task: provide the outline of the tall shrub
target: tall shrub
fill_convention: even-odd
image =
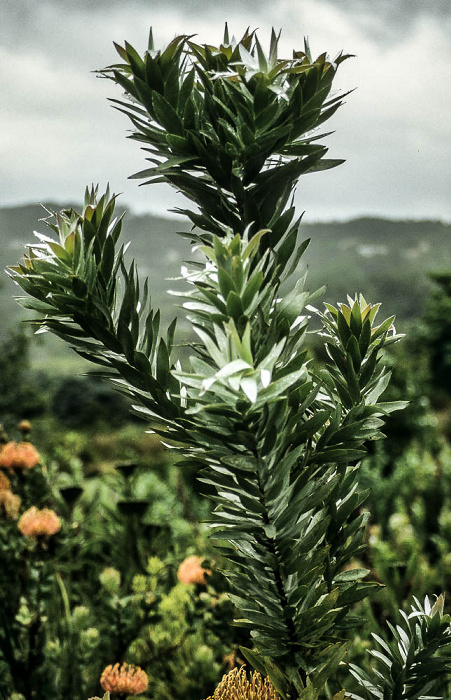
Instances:
[[[278,37],[272,32],[269,54],[264,53],[256,34],[247,32],[240,41],[230,40],[227,31],[221,46],[199,45],[186,35],[175,38],[163,51],[155,50],[151,39],[144,59],[127,43],[116,48],[123,62],[102,72],[125,90],[125,98],[112,101],[133,123],[132,138],[143,144],[150,166],[135,176],[148,183],[167,182],[187,196],[195,208],[178,210],[194,223],[190,238],[203,258],[182,270],[187,287],[180,293],[186,314],[197,336],[188,367],[179,365],[174,347],[175,321],[160,337],[158,312],[150,304],[147,282],[141,286],[134,263],[128,266],[119,239],[123,219],[114,219],[115,198],[88,190],[82,214],[67,209],[48,221],[54,235],[31,245],[24,262],[10,270],[13,277],[29,296],[21,302],[39,312],[41,325],[68,341],[78,353],[101,366],[100,373],[133,399],[136,410],[185,455],[179,465],[195,463],[216,507],[210,525],[214,541],[230,563],[229,577],[240,616],[236,623],[251,629],[254,647],[243,651],[252,666],[269,677],[283,699],[314,700],[331,694],[326,685],[346,653],[345,631],[358,623],[352,608],[378,586],[364,580],[369,571],[353,567],[352,561],[362,548],[366,514],[359,509],[366,496],[358,490],[358,466],[368,440],[380,439],[384,416],[403,405],[379,400],[390,378],[381,360],[381,350],[397,339],[391,318],[377,323],[378,305],[368,304],[361,295],[320,312],[311,306],[317,296],[304,289],[304,278],[292,280],[308,242],[300,242],[299,223],[291,199],[299,176],[337,166],[341,161],[327,159],[316,130],[335,113],[344,96],[331,94],[332,81],[345,55],[331,61],[323,54],[313,61],[307,46],[285,61],[277,57]],[[441,606],[414,612],[421,617],[420,645],[416,639],[384,662],[396,676],[385,688],[354,671],[369,698],[420,698],[425,674],[419,673],[416,652],[431,644],[426,659],[451,638]],[[314,313],[322,324],[318,333],[331,361],[320,370],[309,361],[305,343],[309,320]],[[434,658],[434,679],[447,668],[445,659]],[[289,280],[292,286],[282,295],[281,285]]]

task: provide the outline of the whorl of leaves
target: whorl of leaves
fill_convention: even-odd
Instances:
[[[86,190],[83,212],[79,214],[73,210],[64,210],[44,220],[56,236],[52,238],[38,233],[39,243],[31,244],[23,262],[10,268],[10,275],[31,298],[19,298],[21,305],[39,312],[41,330],[48,330],[66,340],[83,357],[105,368],[102,373],[118,379],[120,375],[145,399],[147,407],[168,419],[179,412],[178,399],[168,400],[168,389],[178,393],[178,384],[169,371],[175,321],[168,328],[166,341],[159,337],[160,314],[152,309],[147,280],[141,290],[134,262],[126,268],[123,246],[117,247],[123,219],[114,217],[115,197],[109,197],[109,192],[98,198],[96,189]]]
[[[343,161],[326,159],[327,149],[316,142],[326,134],[311,133],[333,115],[342,102],[344,95],[329,96],[338,65],[349,56],[339,55],[332,63],[324,53],[313,61],[307,42],[303,51],[294,51],[291,59],[278,59],[278,36],[272,31],[269,53],[265,53],[255,32],[247,31],[239,41],[230,38],[226,25],[223,42],[218,46],[196,44],[190,36],[179,35],[163,50],[155,50],[151,31],[148,50],[142,58],[130,44],[115,47],[124,62],[105,69],[101,74],[115,81],[125,90],[127,100],[113,100],[114,104],[129,117],[134,127],[131,138],[143,143],[152,166],[134,175],[147,183],[166,182],[182,192],[199,207],[200,212],[182,209],[196,226],[209,234],[223,235],[225,225],[240,235],[247,225],[252,224],[254,232],[264,227],[271,228],[271,235],[262,243],[274,246],[289,227],[293,214],[280,220],[298,178],[303,174],[337,166]]]
[[[370,675],[352,664],[351,671],[362,689],[363,696],[354,694],[349,695],[354,700],[437,700],[443,700],[443,694],[436,695],[451,670],[451,616],[443,614],[444,598],[441,594],[432,606],[427,596],[423,605],[415,598],[409,616],[400,611],[404,624],[393,626],[388,622],[392,637],[390,643],[373,633],[377,647],[369,652],[375,660],[375,667]]]

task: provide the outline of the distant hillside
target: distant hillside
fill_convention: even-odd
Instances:
[[[426,296],[431,286],[426,275],[430,270],[451,267],[451,225],[435,221],[395,221],[377,218],[361,218],[350,221],[312,224],[302,224],[301,231],[303,238],[310,238],[311,242],[300,268],[299,275],[308,266],[307,287],[312,290],[326,283],[328,288],[325,299],[330,301],[345,300],[347,293],[362,292],[368,300],[383,302],[385,315],[396,313],[400,328],[421,314]],[[166,322],[174,313],[174,298],[167,295],[165,290],[178,284],[167,279],[179,276],[181,262],[190,257],[189,243],[174,232],[189,229],[189,224],[183,220],[160,218],[150,215],[138,216],[127,214],[124,226],[124,240],[131,240],[130,257],[136,258],[141,274],[148,276],[155,306],[161,307]],[[46,225],[38,219],[45,217],[45,211],[37,205],[0,208],[0,268],[15,264],[22,256],[24,245],[33,239],[32,230],[46,231]],[[1,334],[26,315],[12,298],[21,291],[4,275],[0,290],[0,307],[2,315]],[[48,204],[49,210],[59,208]]]
[[[162,309],[163,324],[173,318],[175,312],[172,306],[175,300],[166,294],[166,290],[175,284],[166,280],[179,275],[181,264],[190,254],[189,242],[174,233],[176,231],[189,230],[190,225],[182,220],[170,220],[153,216],[134,216],[128,213],[124,225],[124,240],[131,241],[130,256],[137,260],[141,274],[149,277],[149,287],[155,307]],[[13,296],[23,296],[22,290],[9,279],[3,272],[7,266],[15,264],[22,258],[26,244],[36,239],[32,232],[36,230],[42,233],[50,232],[42,219],[48,215],[41,205],[0,208],[0,307],[2,322],[0,326],[0,339],[23,318],[33,318],[34,314],[21,308]],[[84,362],[70,350],[66,348],[63,342],[47,334],[39,337],[40,345],[34,356],[36,365],[48,367],[52,357],[55,371],[61,375],[84,366]],[[52,211],[59,211],[62,207],[46,203],[45,207]]]
[[[130,257],[136,259],[142,274],[149,277],[149,284],[155,306],[167,308],[170,314],[166,290],[170,284],[166,279],[179,275],[181,263],[190,253],[189,243],[180,236],[174,235],[177,230],[189,230],[189,224],[181,220],[170,220],[153,216],[135,216],[127,214],[124,226],[124,240],[131,240]],[[32,232],[36,230],[42,233],[51,233],[42,219],[46,217],[46,212],[40,204],[16,207],[0,208],[0,269],[4,270],[8,265],[14,264],[22,258],[25,245],[36,240]],[[5,322],[1,324],[0,335],[18,319],[28,315],[12,298],[16,295],[22,295],[21,290],[3,273],[0,291],[0,307]],[[59,211],[62,207],[49,204],[45,204],[46,209]]]
[[[377,218],[360,218],[348,222],[305,225],[302,230],[307,238],[312,240],[305,257],[309,267],[309,279],[312,286],[328,285],[327,299],[331,301],[344,300],[347,293],[362,292],[368,300],[382,302],[387,313],[396,315],[400,326],[422,314],[426,297],[433,284],[428,280],[428,274],[431,270],[451,268],[451,225],[435,221],[395,221]]]

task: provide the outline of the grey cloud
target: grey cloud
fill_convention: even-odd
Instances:
[[[375,41],[382,44],[391,44],[411,32],[417,20],[421,18],[426,18],[443,23],[451,22],[451,3],[447,0],[435,0],[428,2],[420,0],[324,0],[329,5],[339,9],[354,19],[364,33]]]
[[[174,33],[183,31],[184,19],[191,20],[196,17],[203,22],[213,20],[223,22],[231,15],[238,14],[254,26],[263,18],[277,27],[285,24],[291,18],[283,15],[283,1],[274,0],[225,0],[221,2],[201,0],[129,0],[125,9],[123,0],[76,0],[42,0],[38,3],[31,3],[27,0],[2,0],[7,3],[3,10],[3,18],[0,34],[3,45],[15,45],[19,42],[40,43],[45,40],[60,47],[62,37],[53,33],[53,27],[57,25],[63,29],[65,25],[69,34],[64,39],[66,43],[66,51],[71,51],[71,44],[84,39],[73,33],[73,25],[82,27],[89,34],[90,17],[109,25],[116,13],[121,12],[122,19],[133,16],[135,12],[145,13],[151,24],[162,12],[177,14],[179,26],[174,27]],[[442,22],[451,22],[451,0],[434,0],[430,3],[423,0],[318,0],[318,6],[328,6],[346,15],[374,40],[383,43],[390,43],[411,30],[416,19],[426,17]],[[303,11],[303,2],[298,1],[295,14],[299,17]]]
[[[232,0],[222,2],[202,0],[108,0],[72,0],[0,0],[2,19],[0,26],[0,82],[4,103],[0,119],[0,145],[3,188],[0,202],[77,198],[87,182],[110,180],[114,191],[124,191],[124,200],[141,211],[174,206],[174,191],[137,187],[136,181],[126,182],[126,176],[143,168],[143,155],[134,143],[123,138],[130,124],[107,105],[106,96],[117,96],[110,82],[96,80],[90,72],[116,60],[112,41],[128,40],[141,52],[146,45],[148,26],[153,23],[157,45],[162,45],[178,32],[198,31],[203,41],[220,37],[224,19],[230,19],[230,29],[238,35],[248,24],[259,29],[265,42],[271,26],[282,27],[283,52],[302,44],[303,31],[311,35],[313,52],[327,50],[333,55],[341,49],[358,54],[358,60],[346,62],[338,77],[341,88],[359,87],[333,121],[336,133],[329,141],[331,157],[347,157],[348,162],[340,170],[305,179],[298,191],[299,207],[306,207],[311,218],[324,219],[368,212],[398,216],[451,216],[449,197],[449,175],[442,165],[451,159],[450,127],[446,116],[451,106],[447,66],[451,57],[447,26],[451,21],[451,0]]]
[[[451,6],[448,0],[433,0],[433,2],[425,2],[425,0],[325,0],[331,4],[342,7],[351,13],[376,13],[393,22],[404,22],[408,21],[412,18],[422,14],[427,14],[441,18],[451,18]]]

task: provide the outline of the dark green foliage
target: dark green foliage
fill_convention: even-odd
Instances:
[[[428,299],[422,325],[417,332],[417,336],[420,343],[426,350],[429,358],[431,378],[434,388],[438,391],[450,395],[451,392],[451,275],[448,271],[432,273],[430,276],[437,286]]]
[[[388,419],[383,431],[388,439],[382,446],[387,455],[386,473],[391,472],[393,460],[400,456],[409,446],[412,441],[422,446],[434,455],[440,450],[441,442],[436,426],[436,420],[432,412],[432,403],[434,396],[430,381],[429,359],[425,350],[418,342],[418,338],[414,328],[401,344],[393,346],[387,354],[385,361],[392,371],[392,377],[386,395],[388,399],[393,400],[405,399],[409,403],[404,411],[395,413]]]
[[[108,424],[112,427],[117,427],[124,424],[129,419],[130,406],[128,402],[105,384],[93,379],[72,377],[61,381],[52,398],[52,412],[62,424],[70,428],[83,429],[95,428],[100,424]]]
[[[114,200],[105,195],[97,202],[93,191],[87,194],[83,218],[72,210],[57,215],[51,226],[59,234],[59,242],[42,239],[25,264],[10,270],[24,279],[26,291],[31,292],[35,281],[40,280],[39,303],[24,301],[24,305],[33,308],[41,314],[48,312],[46,327],[60,337],[67,338],[80,355],[103,366],[114,368],[115,374],[122,372],[125,378],[135,383],[138,390],[149,396],[149,406],[173,414],[179,412],[174,403],[168,401],[162,381],[168,379],[168,359],[173,331],[169,330],[168,344],[158,338],[159,314],[151,309],[147,283],[141,294],[134,264],[127,270],[123,258],[123,247],[117,252],[115,248],[121,229],[121,219],[113,219]],[[27,271],[36,266],[32,281],[26,281]],[[119,275],[123,277],[123,290],[119,285]],[[169,382],[174,387],[174,379]]]
[[[309,297],[298,284],[291,294],[278,302],[278,256],[258,252],[262,233],[250,239],[229,234],[202,247],[211,267],[186,274],[195,287],[186,304],[195,328],[203,343],[198,358],[193,357],[191,372],[174,372],[172,381],[186,385],[187,389],[158,407],[160,412],[167,410],[171,419],[166,421],[170,434],[197,448],[209,444],[208,456],[196,456],[197,465],[205,463],[207,480],[218,492],[218,508],[214,522],[215,538],[227,539],[236,552],[225,551],[236,568],[231,578],[237,602],[254,632],[254,641],[262,656],[277,659],[290,683],[300,693],[312,668],[313,654],[329,649],[324,661],[315,666],[317,695],[346,650],[332,647],[337,630],[354,602],[367,595],[372,585],[341,577],[340,571],[360,548],[364,518],[354,514],[362,498],[355,493],[355,477],[349,465],[365,453],[360,448],[369,436],[378,437],[379,416],[401,405],[376,404],[388,378],[378,362],[378,348],[387,342],[392,320],[373,326],[376,309],[361,299],[349,307],[329,308],[323,316],[330,352],[340,370],[325,370],[318,376],[308,369],[303,351],[307,318],[301,316]],[[76,341],[77,349],[98,362],[122,369],[127,355],[135,363],[135,372],[124,372],[131,395],[142,400],[140,412],[155,421],[155,402],[141,389],[146,381],[155,393],[159,382],[167,381],[166,343],[149,341],[150,324],[139,334],[134,315],[138,305],[136,285],[122,261],[122,251],[114,255],[113,264],[122,269],[127,284],[121,298],[110,292],[101,275],[103,253],[99,250],[99,262],[82,291],[64,296],[54,291],[45,304],[66,311],[83,300],[89,314],[73,317],[86,327],[101,329],[88,315],[97,313],[88,289],[98,283],[102,296],[110,293],[114,311],[105,311],[110,328],[117,330],[105,339],[115,351],[101,352],[99,344],[85,339],[74,324],[46,317],[47,326]],[[68,288],[63,275],[73,269],[74,259],[65,258],[64,220],[60,219],[60,244],[46,243],[44,256],[31,251],[29,263],[47,286]],[[126,333],[118,330],[122,323],[153,356],[157,380],[140,373],[152,365],[143,352],[131,354]],[[67,235],[80,242],[77,249],[86,250],[84,220],[71,213],[72,229]],[[245,300],[253,276],[260,280],[255,292]],[[59,271],[45,280],[49,265]],[[281,673],[270,663],[267,670],[273,676]],[[27,265],[17,269],[27,281]],[[239,434],[243,446],[237,450],[236,438]],[[306,626],[311,626],[311,638],[305,637]],[[342,393],[343,408],[335,408]],[[359,352],[359,363],[351,357],[354,352]],[[280,686],[283,695],[294,692]],[[367,572],[354,572],[358,580]],[[90,220],[93,204],[87,204]]]
[[[18,419],[32,417],[43,413],[46,408],[46,400],[43,377],[30,371],[29,360],[29,335],[25,330],[21,329],[9,334],[0,346],[0,414],[2,422],[10,428]]]

